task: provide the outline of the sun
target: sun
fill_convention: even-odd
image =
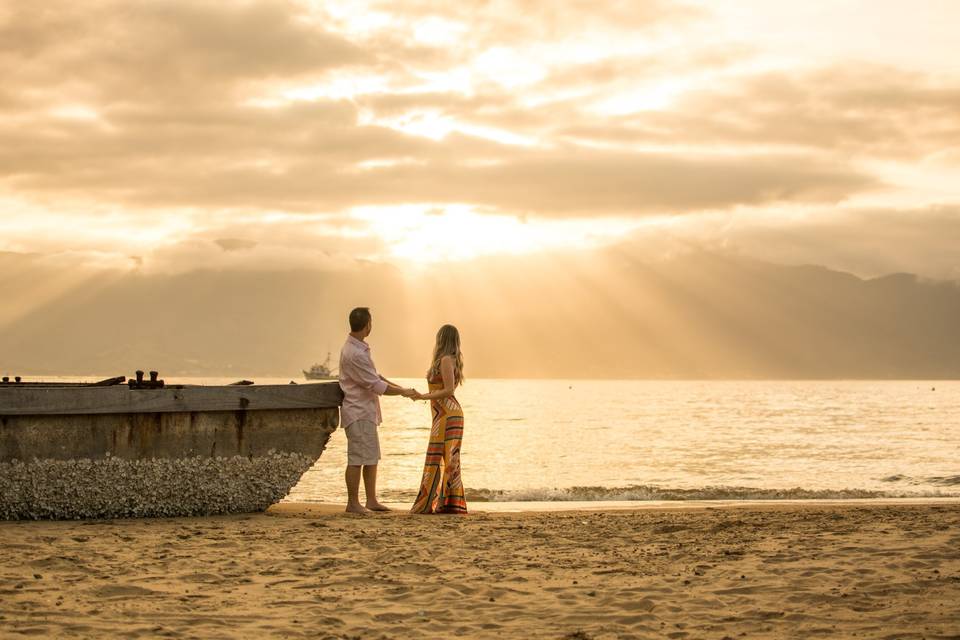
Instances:
[[[560,220],[524,219],[512,215],[478,211],[470,205],[410,205],[383,207],[366,207],[354,209],[352,215],[368,224],[371,232],[383,241],[389,254],[386,258],[409,263],[425,265],[441,262],[462,261],[484,256],[530,254],[563,248],[586,249],[618,237],[636,223],[626,220]]]

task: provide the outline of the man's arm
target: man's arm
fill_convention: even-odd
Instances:
[[[399,395],[407,397],[411,397],[416,390],[404,388],[394,384],[389,383],[386,388],[386,389],[382,395]]]
[[[402,392],[403,391],[410,391],[407,388],[389,380],[388,380],[378,373],[377,376],[382,380],[387,383],[387,389],[398,389]],[[392,396],[393,395],[407,395],[404,393],[386,393],[385,391],[384,395]]]
[[[379,395],[387,394],[390,385],[382,379],[376,371],[371,359],[361,354],[356,354],[350,360],[351,378],[357,382],[360,386]]]
[[[384,393],[384,395],[400,395],[406,397],[412,397],[418,392],[412,388],[406,388],[384,379],[383,380],[387,385],[387,389]]]
[[[405,397],[411,397],[417,392],[413,389],[408,389],[389,381],[377,372],[369,356],[364,357],[362,356],[355,360],[356,370],[356,377],[363,387],[380,395],[401,395]]]

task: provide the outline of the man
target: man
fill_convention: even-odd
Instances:
[[[381,421],[379,395],[401,395],[410,398],[416,393],[414,389],[407,389],[393,383],[377,373],[370,354],[370,348],[365,339],[372,331],[372,315],[367,307],[352,309],[349,316],[350,333],[341,351],[339,367],[339,383],[344,395],[341,411],[341,422],[347,437],[347,465],[345,476],[348,497],[347,512],[358,513],[391,510],[377,501],[376,493],[377,462],[381,457],[377,428]],[[361,505],[358,496],[361,475],[364,482],[366,506]]]

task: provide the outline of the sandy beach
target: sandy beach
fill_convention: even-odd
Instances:
[[[341,514],[335,508],[283,505],[270,514],[183,519],[0,523],[0,634],[4,637],[169,637],[410,638],[446,636],[540,638],[772,638],[795,637],[960,638],[960,503],[852,505],[778,504],[703,508],[508,513],[476,511],[469,516],[416,517],[398,513],[364,517]]]

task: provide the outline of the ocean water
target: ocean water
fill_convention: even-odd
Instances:
[[[472,379],[456,393],[466,413],[461,469],[469,501],[571,501],[838,498],[960,496],[960,381],[641,381]],[[418,488],[430,427],[428,404],[399,397],[382,398],[380,499],[411,503]],[[346,442],[342,430],[337,430],[319,461],[286,498],[291,501],[344,501],[343,472]],[[399,379],[399,383],[425,388],[423,381]]]
[[[960,381],[646,381],[469,379],[456,393],[466,413],[461,465],[468,501],[581,501],[926,497],[960,497]],[[412,503],[419,485],[430,428],[429,404],[400,397],[382,397],[381,452],[378,483],[381,500]],[[345,501],[343,477],[347,445],[341,428],[333,434],[325,452],[287,496],[288,501]],[[176,378],[168,383],[225,384],[236,378]],[[424,380],[396,378],[396,382],[426,390]],[[290,378],[253,378],[257,383],[287,384]]]

